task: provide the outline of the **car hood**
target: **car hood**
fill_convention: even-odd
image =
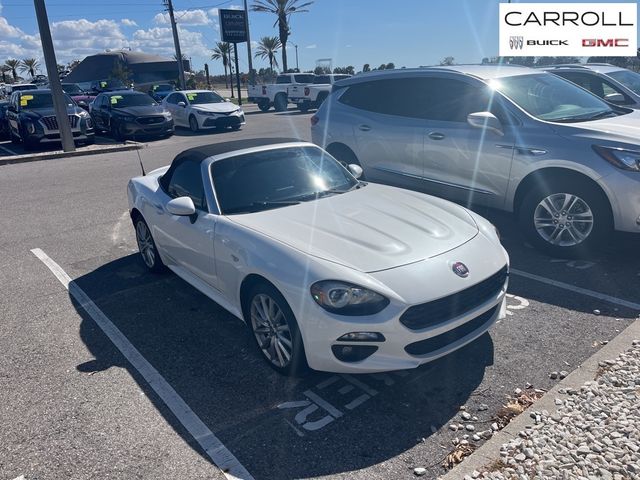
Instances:
[[[230,113],[235,111],[239,109],[240,107],[230,102],[222,102],[220,103],[204,104],[192,105],[192,109],[196,110],[200,110],[209,112],[220,113]]]
[[[609,142],[611,141],[631,144],[636,146],[640,144],[640,110],[635,110],[630,113],[615,117],[592,121],[558,125],[554,127],[559,134],[565,136],[578,136],[591,138]]]
[[[478,234],[478,227],[464,208],[450,202],[415,192],[374,184],[369,184],[357,190],[291,206],[256,213],[228,216],[232,221],[275,239],[305,253],[364,272],[380,271],[412,263],[433,257],[462,245]]]
[[[129,115],[135,116],[160,115],[165,111],[161,106],[136,106],[134,107],[125,107],[121,108],[113,109],[114,112]]]

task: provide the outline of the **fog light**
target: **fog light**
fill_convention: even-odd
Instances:
[[[26,128],[28,133],[31,134],[35,133],[35,126],[33,123],[29,122],[26,123]]]
[[[385,337],[381,333],[375,332],[352,332],[345,334],[338,338],[337,341],[364,342],[381,342],[385,341]]]
[[[336,358],[344,362],[354,362],[361,361],[372,355],[379,347],[372,345],[333,345],[331,348]]]

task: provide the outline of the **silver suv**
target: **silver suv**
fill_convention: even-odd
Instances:
[[[531,243],[553,255],[564,256],[579,255],[606,238],[612,229],[640,233],[640,112],[610,104],[570,82],[549,73],[524,67],[477,65],[394,70],[359,75],[335,84],[329,98],[311,119],[313,140],[345,164],[357,163],[361,165],[368,180],[421,190],[465,204],[476,204],[514,212]]]
[[[640,109],[640,73],[608,64],[589,63],[591,64],[577,64],[553,65],[543,69],[568,80],[600,97],[611,103],[636,109]]]

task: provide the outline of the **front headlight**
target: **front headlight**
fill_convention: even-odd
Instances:
[[[610,163],[618,168],[629,171],[640,172],[640,151],[630,150],[619,148],[594,145],[593,148],[599,155]]]
[[[312,285],[310,290],[313,298],[321,307],[330,312],[341,315],[359,316],[376,314],[382,310],[389,304],[389,300],[380,294],[356,285],[344,282],[332,280],[318,281]]]
[[[218,115],[214,112],[205,111],[201,110],[196,110],[197,113],[204,116],[215,116]]]

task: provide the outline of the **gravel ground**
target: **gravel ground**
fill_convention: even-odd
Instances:
[[[496,480],[510,480],[575,479],[584,480],[599,479],[610,480],[640,479],[640,341],[635,340],[632,348],[614,360],[608,360],[600,363],[600,374],[595,381],[587,382],[578,390],[561,391],[567,398],[554,400],[559,409],[551,414],[545,411],[531,413],[534,425],[520,433],[518,438],[502,446],[500,460],[489,466],[486,472],[475,472],[464,479],[478,478]]]

